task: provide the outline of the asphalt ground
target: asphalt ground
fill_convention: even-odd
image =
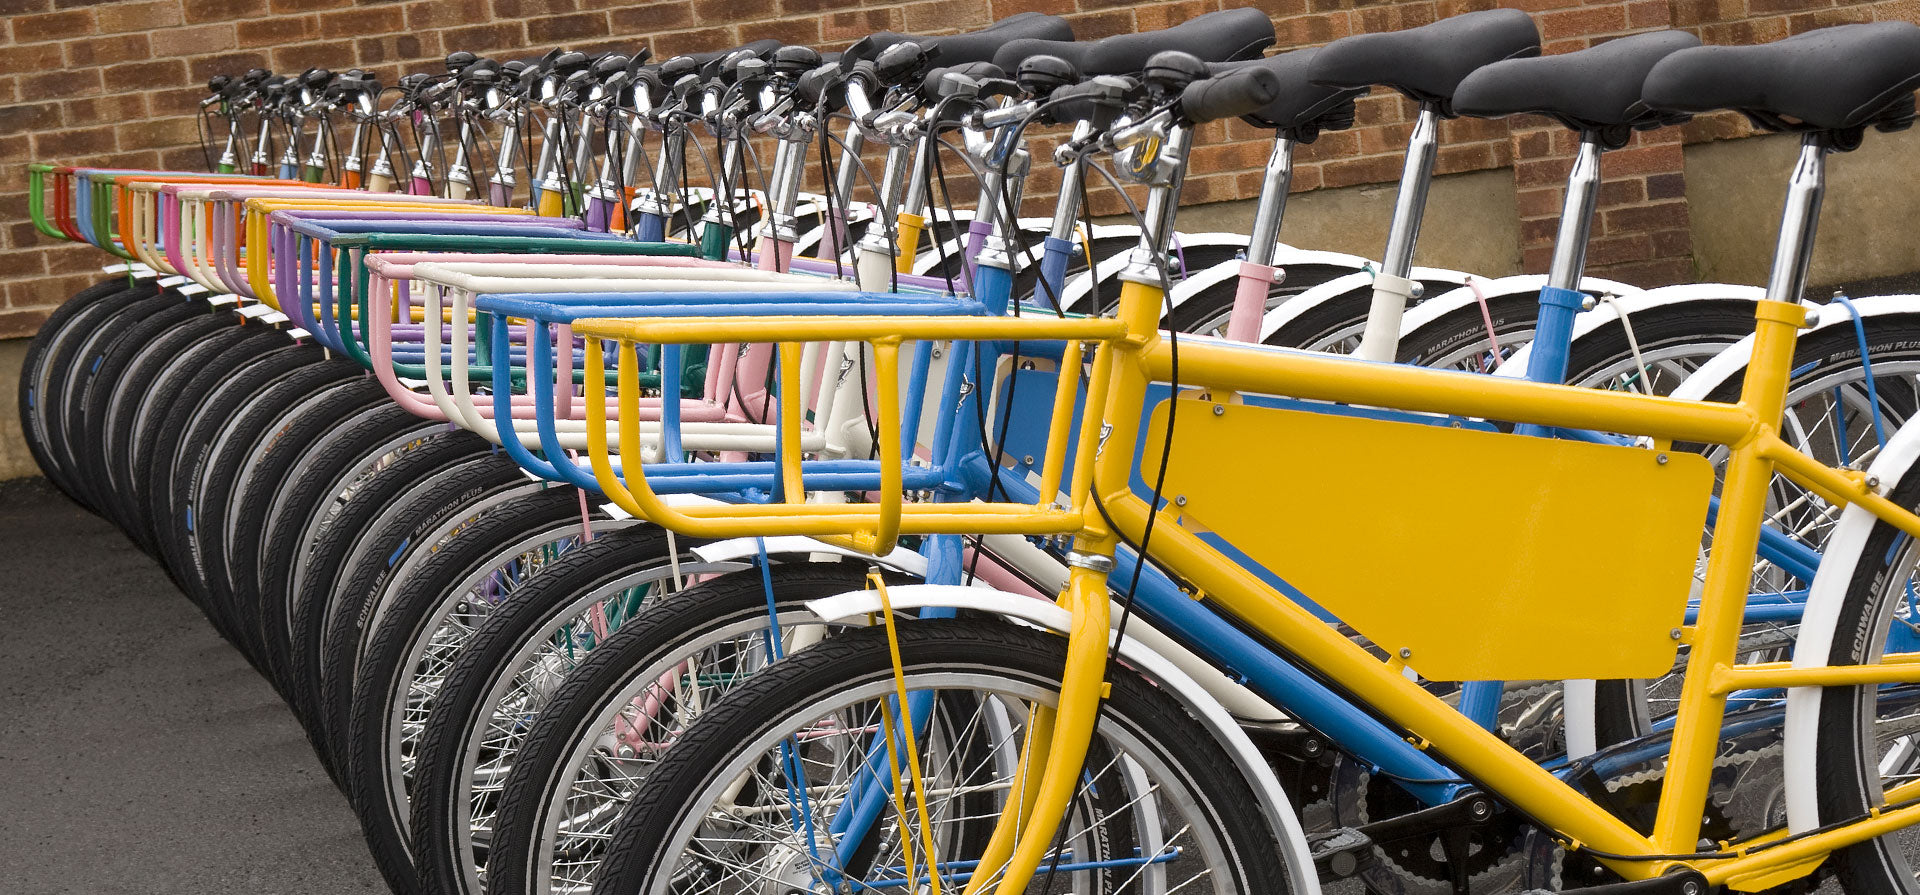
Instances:
[[[0,482],[0,889],[23,895],[156,895],[162,893],[277,895],[385,892],[348,805],[318,764],[298,724],[271,688],[213,628],[152,560],[110,524],[79,507],[40,478]]]

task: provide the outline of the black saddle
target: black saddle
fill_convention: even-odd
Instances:
[[[1055,41],[1073,41],[1071,25],[1061,18],[1036,12],[1022,12],[997,21],[978,31],[933,37],[911,35],[894,32],[875,32],[849,46],[844,55],[852,61],[876,59],[887,48],[904,41],[912,41],[936,53],[932,60],[941,67],[993,60],[998,50],[1010,41],[1020,39],[1041,39]]]
[[[1134,74],[1142,70],[1149,57],[1166,50],[1184,51],[1207,63],[1255,58],[1276,40],[1271,19],[1258,9],[1240,8],[1205,14],[1170,28],[1155,31],[1118,35],[1094,41],[1063,41],[1020,39],[1005,43],[992,58],[1006,72],[1016,71],[1023,59],[1041,54],[1058,57],[1072,64],[1082,76]]]
[[[1250,67],[1266,68],[1276,76],[1280,85],[1280,98],[1243,118],[1254,125],[1278,130],[1295,142],[1310,143],[1323,131],[1344,129],[1352,125],[1354,118],[1354,100],[1368,92],[1368,87],[1335,87],[1315,85],[1311,79],[1313,60],[1322,51],[1316,48],[1291,51],[1262,59],[1211,64],[1207,66],[1210,75],[1219,75]]]
[[[1870,125],[1886,131],[1905,127],[1914,119],[1914,91],[1920,84],[1920,28],[1906,21],[1832,26],[1763,45],[1698,47],[1673,54],[1654,66],[1646,80],[1642,96],[1651,107],[1689,113],[1726,109],[1743,112],[1760,127],[1778,131],[1858,132]]]
[[[1498,62],[1476,70],[1462,80],[1453,94],[1453,108],[1458,114],[1491,119],[1525,112],[1547,115],[1576,130],[1602,133],[1609,144],[1623,146],[1632,129],[1646,129],[1685,120],[1686,113],[1651,108],[1641,98],[1647,74],[1657,63],[1677,52],[1699,46],[1698,37],[1684,31],[1661,31],[1623,37],[1587,50],[1552,56]]]
[[[1459,81],[1478,68],[1503,60],[1538,56],[1540,48],[1539,34],[1530,16],[1516,10],[1498,9],[1464,14],[1405,31],[1350,36],[1326,45],[1315,59],[1312,71],[1313,84],[1354,88],[1377,85],[1390,87],[1420,102],[1436,104],[1444,116],[1452,117],[1451,100]]]

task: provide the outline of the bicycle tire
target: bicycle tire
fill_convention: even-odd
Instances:
[[[859,589],[865,580],[865,565],[847,562],[781,564],[769,570],[775,595],[771,608],[760,569],[723,575],[652,603],[598,646],[565,681],[536,719],[522,744],[502,790],[487,863],[488,895],[531,895],[551,892],[554,843],[546,838],[556,804],[565,805],[584,752],[591,752],[595,735],[622,706],[651,683],[650,670],[678,663],[693,649],[710,640],[735,636],[763,636],[770,612],[784,624],[819,623],[804,607],[808,600]],[[581,863],[590,865],[598,856],[587,853]]]
[[[671,748],[629,806],[614,833],[596,892],[659,892],[667,882],[657,870],[662,849],[671,850],[688,814],[706,814],[706,793],[725,786],[733,754],[758,750],[757,743],[784,728],[788,713],[805,713],[859,687],[892,693],[895,671],[887,629],[876,626],[831,638],[780,661],[708,711]],[[1279,835],[1247,794],[1248,783],[1232,770],[1232,761],[1175,700],[1129,667],[1115,665],[1108,670],[1109,691],[1101,701],[1100,729],[1137,745],[1129,754],[1138,766],[1156,765],[1169,779],[1151,781],[1156,788],[1178,784],[1191,797],[1180,804],[1188,826],[1209,828],[1221,865],[1209,868],[1211,892],[1284,893],[1292,888],[1278,849]],[[1007,691],[1057,692],[1060,672],[1066,663],[1066,640],[994,620],[918,620],[898,627],[897,647],[909,690],[932,689],[927,682],[951,678],[1007,681]],[[1132,856],[1127,843],[1108,844],[1113,854]],[[1031,886],[1045,890],[1044,867]]]

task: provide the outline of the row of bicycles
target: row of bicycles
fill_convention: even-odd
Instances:
[[[1527,14],[1499,9],[1278,54],[1265,14],[1238,8],[1158,31],[1077,42],[1064,19],[1027,12],[958,36],[874,34],[835,54],[766,42],[700,55],[553,53],[505,63],[464,53],[389,86],[361,71],[215,77],[201,106],[210,173],[33,166],[34,225],[116,255],[103,280],[61,304],[30,346],[19,399],[30,448],[53,483],[127,532],[286,699],[354,811],[395,893],[1303,892],[1350,879],[1377,893],[1804,891],[1833,878],[1854,894],[1913,891],[1920,795],[1920,631],[1915,622],[1919,490],[1920,296],[1804,297],[1828,157],[1914,120],[1920,26],[1851,24],[1742,48],[1656,31],[1548,57]],[[1800,140],[1768,284],[1637,288],[1583,273],[1605,154],[1646,131],[1726,108]],[[1542,114],[1578,136],[1552,263],[1546,275],[1484,279],[1412,265],[1444,119]],[[1417,107],[1386,247],[1374,259],[1282,242],[1294,148],[1353,123],[1356,98],[1391,90]],[[1237,117],[1274,134],[1250,233],[1180,233],[1176,214],[1200,125]],[[1061,170],[1051,216],[1019,216],[1034,166]],[[1133,224],[1094,224],[1089,191],[1124,196]]]

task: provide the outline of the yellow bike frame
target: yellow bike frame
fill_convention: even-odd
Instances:
[[[1693,629],[1664,787],[1652,836],[1642,835],[1376,657],[1163,515],[1148,546],[1151,559],[1199,588],[1199,595],[1284,647],[1492,793],[1553,831],[1569,846],[1626,857],[1602,861],[1627,879],[1649,878],[1685,865],[1712,882],[1752,891],[1809,873],[1829,852],[1920,821],[1920,805],[1899,805],[1920,793],[1920,783],[1887,791],[1888,808],[1860,821],[1776,844],[1782,832],[1730,844],[1710,860],[1655,857],[1694,853],[1728,694],[1745,688],[1858,685],[1920,681],[1920,654],[1893,654],[1876,666],[1812,668],[1736,664],[1735,655],[1768,483],[1777,472],[1839,506],[1856,504],[1901,530],[1920,538],[1920,518],[1876,493],[1858,471],[1831,468],[1787,445],[1778,436],[1797,333],[1807,320],[1800,305],[1769,301],[1760,304],[1754,354],[1737,404],[1700,403],[1368,363],[1332,356],[1191,340],[1179,344],[1179,385],[1615,432],[1731,447],[1697,622]],[[1105,572],[1077,567],[1062,603],[1077,612],[1066,673],[1050,729],[1023,758],[1023,775],[1039,774],[1038,797],[1031,805],[1010,809],[966,891],[1016,891],[1025,886],[1049,847],[1075,785],[1101,693],[1107,637]],[[1142,539],[1151,510],[1128,486],[1146,385],[1172,380],[1172,352],[1156,331],[1161,289],[1128,282],[1118,311],[1129,335],[1102,349],[1115,352],[1105,422],[1112,429],[1096,462],[1093,485],[1116,529],[1089,505],[1075,551],[1110,557],[1120,538]],[[1007,842],[1021,829],[1009,862]]]

